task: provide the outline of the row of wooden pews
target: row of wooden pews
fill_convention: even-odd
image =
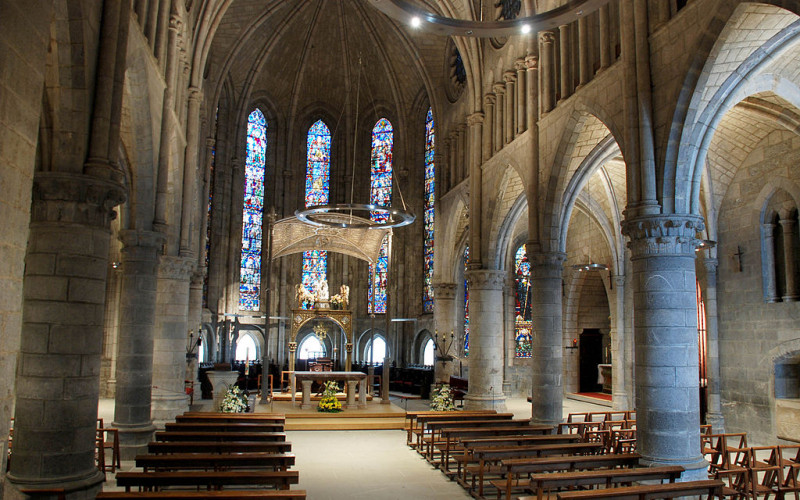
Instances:
[[[166,423],[164,431],[155,432],[155,441],[148,444],[148,453],[135,458],[136,465],[142,471],[132,472],[116,472],[117,487],[124,487],[125,491],[113,491],[99,493],[97,499],[149,498],[154,499],[197,499],[201,498],[294,500],[307,498],[305,490],[292,490],[291,486],[299,484],[299,472],[291,469],[295,462],[295,455],[291,453],[291,443],[287,442],[284,430],[285,415],[276,414],[188,412],[177,417],[175,423]]]
[[[450,478],[458,481],[474,498],[514,498],[521,494],[527,499],[559,498],[568,499],[609,498],[631,499],[668,498],[690,495],[707,495],[711,497],[721,494],[723,483],[719,480],[676,482],[684,470],[681,466],[638,467],[640,457],[635,451],[635,412],[603,412],[570,414],[564,423],[556,427],[532,425],[526,420],[515,420],[511,414],[485,410],[480,411],[426,412],[408,412],[407,417],[407,443]],[[659,481],[655,484],[632,485],[643,481]]]
[[[756,499],[762,497],[768,498],[773,495],[777,498],[785,498],[790,495],[800,500],[800,445],[748,446],[746,433],[725,433],[715,434],[708,432],[701,435],[703,453],[709,464],[709,475],[725,483],[723,493],[726,498],[747,498]]]

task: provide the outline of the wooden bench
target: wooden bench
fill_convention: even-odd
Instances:
[[[169,486],[192,486],[219,489],[224,486],[273,486],[277,489],[285,490],[290,488],[290,485],[299,483],[299,471],[173,471],[169,472],[117,472],[116,477],[117,486],[124,487],[128,492],[133,486],[145,491],[150,491]]]
[[[529,425],[524,425],[504,427],[487,427],[445,428],[440,430],[444,443],[444,452],[442,456],[442,464],[446,464],[449,468],[450,454],[459,439],[481,437],[514,436],[537,435],[543,435],[552,432],[552,427],[541,425]],[[431,463],[438,465],[434,462]]]
[[[247,442],[243,441],[223,442],[174,441],[176,442],[150,442],[148,445],[148,452],[157,454],[174,453],[235,453],[252,452],[283,453],[291,451],[291,443],[284,441]]]
[[[203,453],[181,453],[158,455],[139,455],[135,457],[135,465],[146,470],[204,470],[269,468],[275,470],[284,470],[295,465],[296,456],[291,453],[281,453],[247,452],[248,453],[225,454]]]
[[[464,438],[459,441],[464,453],[453,457],[457,465],[456,477],[461,477],[462,466],[466,466],[469,463],[475,461],[473,454],[473,448],[480,447],[517,446],[540,444],[551,444],[577,442],[580,440],[580,436],[574,435],[557,435],[503,436],[484,438],[485,437],[474,438]],[[444,473],[450,476],[449,464],[445,464]]]
[[[556,472],[532,474],[529,481],[519,481],[517,485],[520,489],[532,491],[536,496],[531,498],[543,500],[547,491],[561,488],[577,486],[603,486],[607,488],[624,483],[630,483],[640,481],[652,481],[656,480],[673,482],[680,477],[684,470],[682,466],[663,466],[661,467],[648,467],[613,469],[601,469],[567,472]],[[507,500],[511,498],[512,491],[507,489],[507,483],[504,479],[490,482],[498,489],[498,500],[504,496]]]
[[[490,464],[513,458],[537,458],[558,455],[582,455],[596,453],[602,450],[602,445],[598,443],[588,443],[579,442],[575,443],[563,443],[530,445],[506,447],[499,447],[477,448],[473,449],[473,454],[479,464],[464,468],[464,486],[466,487],[469,474],[472,474],[472,480],[468,490],[477,491],[478,497],[483,497],[485,480],[487,474],[501,475],[504,470],[499,466],[491,467]]]
[[[182,415],[178,415],[175,420],[179,423],[188,422],[228,423],[245,422],[262,422],[285,423],[285,415],[281,414],[253,413],[238,413],[206,412],[187,412]]]
[[[252,422],[245,421],[241,422],[169,422],[165,424],[165,430],[169,432],[232,432],[236,433],[241,432],[283,432],[285,425],[280,422]]]
[[[436,416],[449,416],[453,419],[459,419],[459,420],[474,414],[481,415],[497,414],[495,410],[461,411],[457,411],[418,411],[406,412],[405,423],[405,427],[407,431],[407,445],[413,446],[413,436],[417,434],[419,421],[419,417]]]
[[[423,445],[424,437],[429,433],[428,426],[431,422],[448,421],[454,421],[461,422],[478,420],[495,419],[508,420],[514,417],[513,413],[493,413],[489,414],[485,412],[476,413],[458,412],[436,412],[439,414],[433,415],[421,415],[416,418],[415,423],[415,427],[411,432],[415,438],[416,443],[413,445],[418,451],[423,449]],[[461,415],[454,415],[451,413],[461,413]]]
[[[448,428],[452,429],[459,428],[498,427],[517,427],[531,424],[528,419],[512,419],[513,415],[506,418],[503,413],[501,417],[489,419],[467,420],[463,421],[453,420],[432,421],[427,423],[428,436],[422,438],[422,444],[425,448],[424,455],[429,461],[433,460],[436,446],[444,443],[441,433],[442,429]]]
[[[217,499],[236,500],[265,499],[272,500],[306,500],[306,490],[223,490],[221,491],[170,491],[148,492],[100,492],[95,498],[100,499],[143,499],[176,500]]]
[[[506,486],[504,491],[510,491],[519,484],[519,476],[547,472],[564,472],[605,468],[607,469],[621,467],[629,468],[637,465],[641,455],[633,453],[634,454],[617,454],[595,455],[550,457],[536,458],[519,458],[503,460],[501,464],[501,472],[506,478]]]
[[[614,499],[619,500],[643,500],[660,499],[696,495],[707,495],[708,499],[717,498],[721,494],[723,482],[718,480],[695,481],[647,485],[632,486],[590,490],[562,492],[556,496],[560,500]]]
[[[155,437],[156,441],[218,441],[222,442],[239,441],[286,441],[286,434],[283,432],[205,432],[183,431],[160,431],[155,433]]]

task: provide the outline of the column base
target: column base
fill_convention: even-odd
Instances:
[[[12,473],[7,473],[3,498],[7,499],[20,500],[31,498],[30,494],[22,493],[27,490],[63,490],[67,499],[74,500],[90,500],[95,498],[98,492],[102,491],[102,484],[105,480],[104,474],[94,467],[83,476],[69,476],[61,478],[31,478],[17,477]],[[36,495],[36,498],[47,498],[41,495]],[[51,498],[57,498],[54,494]]]
[[[800,296],[796,295],[789,295],[781,297],[781,298],[783,302],[795,302],[799,300],[800,300]]]
[[[137,454],[143,454],[147,452],[147,445],[153,438],[156,427],[150,422],[138,425],[128,425],[115,422],[111,425],[119,430],[120,450],[120,455],[122,460],[133,460]]]
[[[158,427],[163,427],[163,423],[174,421],[176,416],[181,414],[189,410],[189,399],[187,394],[167,392],[158,389],[154,389],[152,394],[151,409],[151,417],[154,424]]]
[[[493,395],[487,394],[467,394],[464,398],[464,410],[470,411],[473,410],[495,410],[498,412],[504,412],[506,409],[505,398],[502,393]]]
[[[716,434],[720,433],[724,433],[725,424],[723,415],[720,413],[707,413],[706,418],[706,423],[712,426],[712,432]]]
[[[627,392],[622,391],[620,392],[612,392],[612,409],[619,411],[625,411],[633,409],[630,404]]]
[[[640,459],[640,465],[648,467],[669,466],[681,465],[685,470],[678,480],[682,482],[704,480],[708,480],[708,462],[701,457],[699,461],[689,462],[685,462],[677,460],[668,460],[650,459],[644,458]]]

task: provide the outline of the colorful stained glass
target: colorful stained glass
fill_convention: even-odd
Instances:
[[[257,109],[248,116],[243,211],[242,240],[240,275],[240,290],[239,309],[255,311],[260,309],[261,261],[262,239],[262,227],[264,192],[265,157],[266,149],[266,130],[267,126],[265,118],[261,111]]]
[[[330,157],[331,141],[330,130],[322,120],[318,120],[310,128],[307,134],[307,160],[305,202],[306,207],[329,204]],[[327,279],[327,251],[321,250],[303,252],[302,284],[310,293],[314,293],[317,283]]]
[[[391,124],[386,118],[381,118],[374,127],[372,133],[370,203],[382,207],[388,207],[392,205],[393,128]],[[370,280],[368,295],[368,312],[373,313],[386,313],[386,288],[388,269],[388,238],[382,244],[379,258],[377,263],[370,266],[369,274]],[[385,222],[389,216],[385,214],[372,214],[371,219],[378,222]]]
[[[307,137],[307,170],[306,174],[305,203],[306,207],[328,204],[329,196],[331,133],[323,121],[319,120],[310,127]]]
[[[424,225],[423,230],[424,234],[423,249],[424,266],[423,287],[423,312],[433,312],[434,304],[433,277],[434,255],[434,213],[435,191],[435,165],[434,161],[435,141],[434,123],[431,107],[427,111],[425,130],[426,129],[424,187]]]
[[[469,355],[469,334],[470,330],[469,319],[469,289],[467,280],[465,275],[464,284],[464,353],[465,357]],[[464,270],[466,276],[467,267],[469,260],[469,246],[467,245],[464,252],[463,259]]]
[[[516,357],[521,358],[527,358],[531,357],[532,326],[531,319],[531,306],[530,301],[531,297],[530,282],[530,264],[527,257],[526,246],[522,244],[517,250],[515,257],[515,323]]]

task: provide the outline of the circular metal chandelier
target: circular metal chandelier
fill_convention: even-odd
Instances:
[[[332,227],[346,229],[384,229],[401,227],[413,223],[417,217],[413,214],[389,207],[387,208],[372,204],[340,204],[313,206],[294,212],[297,219],[303,222],[320,227]]]
[[[557,8],[531,16],[518,18],[512,20],[484,21],[457,19],[436,14],[408,0],[369,0],[370,4],[388,16],[402,23],[444,36],[463,36],[487,38],[509,36],[554,29],[561,25],[568,24],[590,13],[607,4],[610,0],[572,0]]]

